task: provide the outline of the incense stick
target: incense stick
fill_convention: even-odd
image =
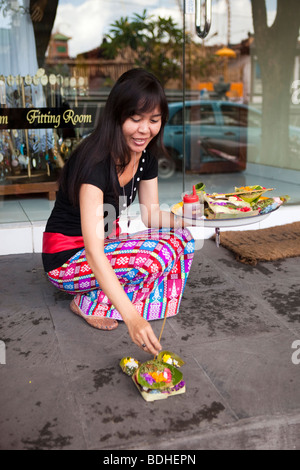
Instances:
[[[270,191],[274,190],[274,188],[269,188],[267,189],[249,190],[241,191],[230,193],[223,193],[213,194],[207,195],[211,198],[217,198],[221,196],[225,196],[223,197],[230,196],[249,195],[253,193],[258,193]]]
[[[165,325],[167,317],[167,309],[166,309],[164,318],[162,327],[160,333],[158,341],[160,342],[161,340],[162,335]],[[156,359],[157,356],[154,355],[154,359]]]

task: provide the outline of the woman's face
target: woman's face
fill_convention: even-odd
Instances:
[[[126,119],[122,126],[122,131],[127,144],[132,154],[142,152],[146,148],[149,143],[159,132],[161,128],[161,112],[159,107],[156,107],[153,111],[140,114],[136,114]]]

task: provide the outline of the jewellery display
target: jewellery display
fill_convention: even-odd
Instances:
[[[25,14],[30,14],[30,9],[25,7],[14,0],[0,0],[0,12],[2,9],[4,18],[9,12]]]
[[[8,180],[15,180],[21,178],[31,178],[44,175],[50,176],[53,171],[64,166],[64,162],[68,159],[73,149],[80,142],[79,130],[74,126],[74,137],[64,136],[64,132],[54,125],[43,129],[41,125],[37,126],[30,126],[25,122],[21,121],[16,109],[29,110],[34,109],[38,113],[43,113],[48,119],[51,112],[55,117],[55,110],[70,99],[78,106],[78,97],[86,94],[88,89],[86,77],[64,77],[59,74],[52,74],[47,75],[44,69],[39,68],[34,76],[28,75],[24,76],[0,75],[0,108],[2,112],[0,118],[0,163],[0,181]],[[13,127],[18,127],[14,117],[21,122],[21,128],[8,129],[7,117],[12,111]]]

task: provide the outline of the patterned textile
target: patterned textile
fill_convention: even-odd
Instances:
[[[150,229],[145,231],[105,240],[105,253],[118,278],[126,293],[141,315],[148,320],[152,320],[164,318],[165,314],[169,317],[177,314],[185,285],[191,267],[195,247],[194,240],[187,229]],[[87,262],[83,248],[59,268],[53,270],[48,273],[49,280],[58,288],[76,296],[75,301],[85,315],[96,315],[122,320],[121,316],[100,288]]]

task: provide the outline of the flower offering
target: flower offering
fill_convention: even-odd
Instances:
[[[263,195],[269,191],[273,191],[273,188],[268,188],[258,185],[251,186],[235,187],[234,192],[222,193],[212,193],[212,194],[205,192],[205,187],[203,183],[198,183],[195,187],[200,199],[204,205],[204,215],[206,219],[216,219],[248,217],[265,214],[274,210],[289,200],[289,196],[273,197],[267,197]]]
[[[119,362],[122,369],[127,375],[131,376],[142,396],[147,401],[152,401],[166,398],[173,395],[181,394],[185,392],[185,383],[183,379],[182,374],[178,369],[184,362],[180,357],[173,353],[168,351],[161,351],[157,357],[157,358],[140,364],[136,359],[129,357],[125,357]]]

